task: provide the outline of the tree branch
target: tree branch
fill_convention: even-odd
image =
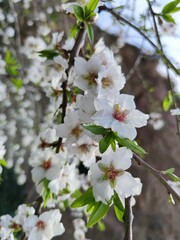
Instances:
[[[117,19],[117,20],[125,23],[137,32],[145,39],[149,42],[149,43],[156,51],[162,58],[168,67],[172,69],[177,75],[180,75],[180,72],[167,57],[155,43],[154,45],[154,42],[149,39],[138,27],[132,24],[132,23],[125,19],[121,16],[119,15],[111,9],[107,7],[104,5],[105,6],[100,6],[99,8],[99,12],[103,11],[107,11],[108,12]]]
[[[162,175],[161,171],[159,171],[155,169],[147,163],[137,155],[134,153],[133,152],[133,157],[134,159],[137,163],[145,168],[161,182],[167,190],[168,192],[168,194],[172,194],[172,196],[178,201],[176,202],[180,202],[180,197],[174,189],[170,186],[166,180]]]
[[[131,202],[131,196],[127,198],[125,198],[125,212],[124,216],[125,230],[125,235],[124,240],[133,240],[132,225],[133,220],[133,216]]]
[[[155,31],[156,38],[159,45],[160,49],[164,56],[164,52],[160,37],[160,36],[157,25],[155,17],[155,14],[152,8],[151,4],[149,0],[147,0],[151,15],[152,15],[153,23]],[[174,94],[173,93],[173,88],[170,77],[169,71],[169,67],[167,66],[166,65],[167,71],[167,78],[169,86],[172,96],[172,106],[175,108],[177,108],[177,106]],[[178,118],[179,117],[175,116],[176,121],[177,133],[178,136],[180,141],[180,128]]]
[[[86,30],[83,23],[82,25],[81,23],[80,28],[76,41],[72,50],[70,54],[68,65],[68,67],[66,71],[67,79],[68,79],[69,74],[72,67],[74,63],[74,58],[79,55],[79,53],[82,47],[83,47],[85,35],[86,35]],[[67,80],[62,83],[63,94],[62,107],[62,123],[64,123],[64,119],[66,115],[67,101],[67,85],[68,81]],[[57,142],[56,149],[56,153],[58,153],[62,142],[62,138],[60,137]]]

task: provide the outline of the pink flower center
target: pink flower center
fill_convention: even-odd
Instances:
[[[42,168],[46,169],[44,170],[49,170],[47,169],[51,168],[52,165],[51,158],[47,160],[44,160],[43,164],[42,162]]]
[[[119,176],[120,170],[116,170],[116,169],[111,168],[107,170],[106,175],[108,179],[113,180],[118,176]]]
[[[38,230],[44,230],[45,228],[45,223],[44,222],[40,220],[40,222],[39,220],[36,224],[37,229],[38,227]]]
[[[127,110],[121,110],[119,105],[117,104],[115,104],[114,109],[114,111],[112,115],[117,121],[122,122],[126,119],[127,114]]]
[[[77,138],[81,135],[82,131],[82,130],[78,124],[77,126],[76,126],[71,130],[71,134]]]

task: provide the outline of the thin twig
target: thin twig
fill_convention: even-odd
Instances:
[[[162,53],[164,54],[164,52],[160,37],[156,21],[155,16],[156,15],[153,10],[151,4],[149,0],[147,0],[151,15],[152,15],[153,23],[155,31],[156,38]],[[169,71],[169,67],[166,65],[167,74],[167,78],[169,86],[172,96],[172,106],[175,108],[177,108],[177,106],[175,98],[173,92],[173,88],[170,77]],[[180,141],[180,128],[178,118],[179,117],[175,116],[176,121],[177,133],[178,136]]]
[[[105,6],[100,6],[99,8],[99,12],[103,11],[107,11],[108,12],[117,19],[117,20],[125,23],[137,32],[145,39],[150,43],[150,44],[162,58],[166,63],[166,65],[172,69],[177,75],[180,75],[180,73],[179,71],[168,58],[154,42],[149,39],[149,37],[148,37],[137,27],[127,20],[123,18],[123,17],[119,15],[111,9],[107,7],[104,5]]]
[[[133,220],[133,215],[131,203],[131,196],[127,198],[125,198],[125,212],[124,216],[125,228],[125,233],[124,240],[133,240],[132,224]]]
[[[67,80],[68,78],[69,74],[72,67],[74,63],[74,58],[79,55],[79,53],[82,47],[83,47],[85,35],[86,34],[86,30],[84,26],[84,24],[83,23],[80,27],[80,29],[74,46],[70,54],[69,62],[68,63],[68,67],[66,71]],[[62,123],[64,123],[64,119],[66,115],[67,101],[67,81],[66,79],[62,84],[63,93],[62,108]],[[56,149],[56,153],[58,153],[62,142],[62,138],[60,136],[57,142]]]
[[[166,180],[162,175],[161,171],[159,171],[154,168],[147,163],[137,155],[134,153],[133,152],[133,157],[134,159],[137,163],[145,168],[161,182],[167,190],[168,192],[168,194],[172,194],[172,196],[178,201],[176,202],[180,202],[180,197],[174,189],[170,186]]]

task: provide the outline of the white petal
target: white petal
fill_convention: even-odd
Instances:
[[[128,124],[124,123],[123,122],[119,123],[116,121],[114,121],[111,128],[112,128],[113,131],[117,132],[119,137],[124,138],[129,138],[130,140],[134,140],[137,135],[137,131],[136,131],[135,127],[132,126]]]
[[[127,115],[127,119],[128,123],[129,123],[133,126],[139,128],[143,126],[147,125],[147,120],[149,119],[149,115],[145,114],[138,110],[134,110]]]
[[[82,76],[83,75],[87,75],[87,63],[85,59],[81,57],[76,57],[75,60],[74,64],[75,68],[75,70],[77,74],[78,75]]]
[[[131,160],[132,156],[132,151],[126,148],[126,147],[122,147],[117,149],[113,156],[113,160],[115,169],[121,169],[125,170],[129,168],[131,166],[132,162]]]
[[[61,125],[57,126],[56,131],[57,136],[63,138],[67,138],[68,134],[69,136],[70,131],[65,124],[59,124]]]
[[[127,110],[131,111],[135,109],[134,96],[125,94],[123,94],[119,95],[116,99],[116,102],[120,104],[120,105],[123,110]]]
[[[116,191],[122,198],[126,198],[132,195],[140,194],[142,186],[142,184],[129,173],[128,172],[124,172],[124,174],[118,177],[117,178],[117,182],[115,188]]]
[[[31,172],[32,174],[32,178],[35,183],[39,183],[45,176],[45,170],[44,169],[40,167],[35,167],[37,168],[33,168]]]
[[[90,180],[92,185],[96,184],[98,180],[102,175],[103,174],[99,167],[98,168],[98,163],[95,163],[91,164],[91,166],[89,172]]]
[[[93,187],[93,194],[96,201],[100,201],[106,204],[107,204],[107,200],[108,202],[112,196],[114,193],[114,192],[110,185],[108,181],[104,180],[104,181],[99,182],[95,185]]]

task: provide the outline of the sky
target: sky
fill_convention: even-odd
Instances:
[[[161,34],[161,39],[164,51],[166,55],[172,62],[177,68],[180,68],[180,11],[172,15],[175,20],[176,24],[170,26],[170,24],[164,21],[162,27],[158,29]],[[102,29],[114,34],[120,35],[123,28],[123,35],[124,41],[128,43],[136,46],[142,49],[146,53],[153,53],[154,51],[147,41],[143,40],[139,33],[138,33],[131,28],[127,26],[123,26],[118,23],[113,25],[113,21],[111,15],[103,11],[97,21],[97,25],[101,27]],[[112,5],[115,7],[128,3],[128,7],[122,11],[122,16],[127,18],[131,16],[135,17],[135,21],[134,26],[136,23],[140,18],[138,17],[142,14],[146,14],[147,4],[147,0],[114,0]],[[157,6],[153,8],[154,12],[159,13],[161,12],[163,8],[170,0],[156,0]],[[180,92],[180,77],[175,74],[170,70],[171,77],[175,84],[175,91]],[[157,69],[162,75],[166,76],[166,69],[161,62]],[[151,39],[156,44],[156,38],[152,36]],[[152,22],[148,21],[146,25],[150,27]]]

